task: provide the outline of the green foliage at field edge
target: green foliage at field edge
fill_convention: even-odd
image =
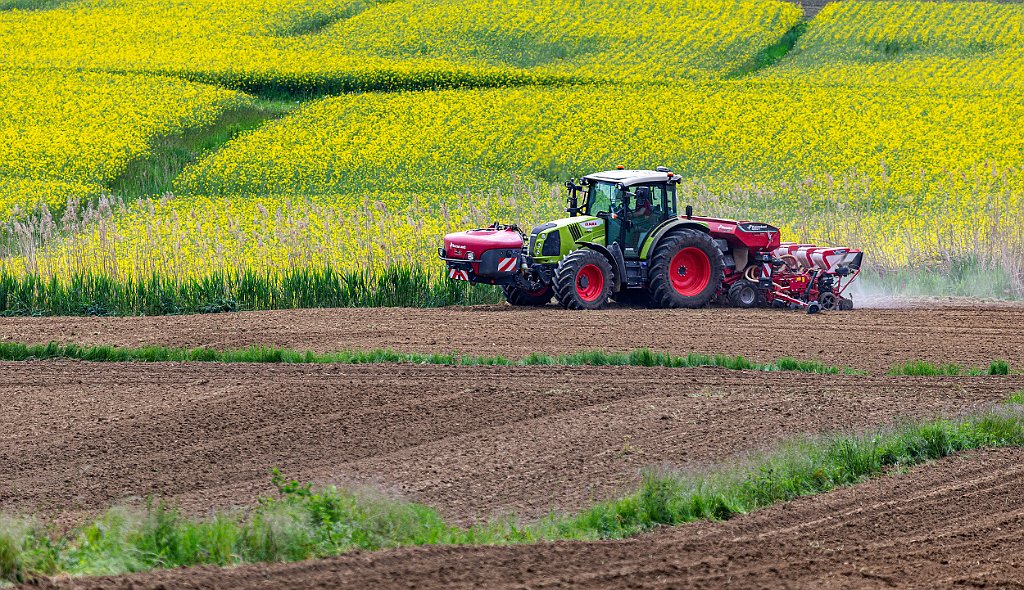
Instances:
[[[54,343],[32,345],[12,342],[0,342],[0,360],[16,361],[56,359],[69,359],[96,362],[181,362],[347,364],[405,363],[469,366],[634,366],[679,368],[716,367],[732,370],[793,371],[823,374],[856,374],[855,370],[827,365],[815,360],[800,360],[783,357],[772,363],[756,363],[741,356],[690,354],[677,356],[641,348],[624,353],[589,350],[557,355],[533,353],[519,361],[502,356],[482,356],[453,353],[422,354],[397,352],[390,349],[355,350],[323,353],[268,347],[254,347],[230,350],[172,348],[159,346],[119,347],[106,345],[84,346]]]
[[[621,539],[660,527],[702,520],[726,519],[779,503],[857,483],[894,469],[917,465],[969,449],[1024,446],[1024,417],[1019,406],[1011,405],[961,419],[910,423],[898,428],[859,436],[839,436],[795,441],[748,463],[701,474],[649,472],[636,492],[573,515],[554,515],[525,524],[510,516],[463,528],[445,522],[436,510],[421,505],[326,487],[318,490],[272,472],[277,495],[263,500],[249,512],[216,513],[201,519],[188,518],[169,505],[150,501],[142,512],[117,507],[91,523],[58,538],[33,518],[0,518],[0,580],[17,583],[56,573],[85,574],[113,574],[169,567],[289,561],[325,557],[357,549],[371,550],[406,545],[449,544],[505,544],[557,540]]]
[[[162,315],[281,309],[336,307],[432,307],[496,303],[503,300],[500,289],[488,286],[472,286],[464,282],[447,280],[438,268],[393,266],[374,272],[367,270],[343,272],[328,267],[317,269],[296,267],[278,273],[268,274],[239,269],[198,278],[178,279],[155,274],[145,279],[115,279],[103,274],[76,274],[63,281],[52,278],[48,280],[33,274],[19,276],[0,272],[0,316],[55,315],[94,316]]]

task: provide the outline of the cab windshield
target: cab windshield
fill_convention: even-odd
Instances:
[[[619,201],[619,191],[615,184],[609,182],[595,181],[591,181],[587,195],[585,207],[585,214],[595,216],[600,212],[610,212],[613,205],[618,205]]]

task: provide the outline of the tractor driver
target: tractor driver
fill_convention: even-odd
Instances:
[[[631,223],[637,232],[641,233],[645,232],[655,225],[657,221],[651,200],[650,187],[637,187],[635,194],[635,206],[631,212],[630,219]]]
[[[648,218],[653,215],[653,208],[651,203],[649,190],[645,187],[641,187],[637,189],[635,199],[635,207],[632,212],[633,219]]]

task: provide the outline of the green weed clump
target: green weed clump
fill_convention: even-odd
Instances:
[[[648,472],[636,492],[573,515],[553,515],[534,522],[521,522],[511,516],[463,528],[447,522],[431,507],[331,487],[315,489],[273,471],[272,481],[278,492],[245,512],[214,513],[204,518],[190,518],[165,503],[149,501],[143,510],[113,508],[100,518],[60,537],[29,519],[0,518],[0,581],[17,583],[56,573],[99,575],[198,565],[234,565],[244,563],[293,561],[330,556],[358,549],[370,550],[409,545],[448,544],[508,544],[551,540],[624,538],[656,528],[700,520],[722,520],[796,498],[854,484],[896,468],[912,466],[970,449],[1024,445],[1024,415],[1019,408],[1007,407],[960,419],[920,422],[863,435],[798,440],[744,464],[729,466],[705,473]],[[1024,392],[1017,392],[1015,404],[1024,399]]]
[[[887,375],[894,376],[969,376],[992,375],[1010,375],[1010,366],[1007,361],[999,360],[992,361],[987,369],[981,368],[964,367],[954,363],[936,364],[921,360],[916,360],[894,365],[887,371]]]
[[[1024,405],[1024,389],[1015,392],[1008,397],[1004,402],[1005,404],[1012,405]]]

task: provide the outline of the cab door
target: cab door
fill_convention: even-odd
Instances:
[[[620,245],[626,258],[638,258],[644,242],[650,234],[652,230],[666,218],[667,210],[667,191],[664,183],[631,186],[625,202],[629,205],[624,207],[625,213],[624,229]]]

